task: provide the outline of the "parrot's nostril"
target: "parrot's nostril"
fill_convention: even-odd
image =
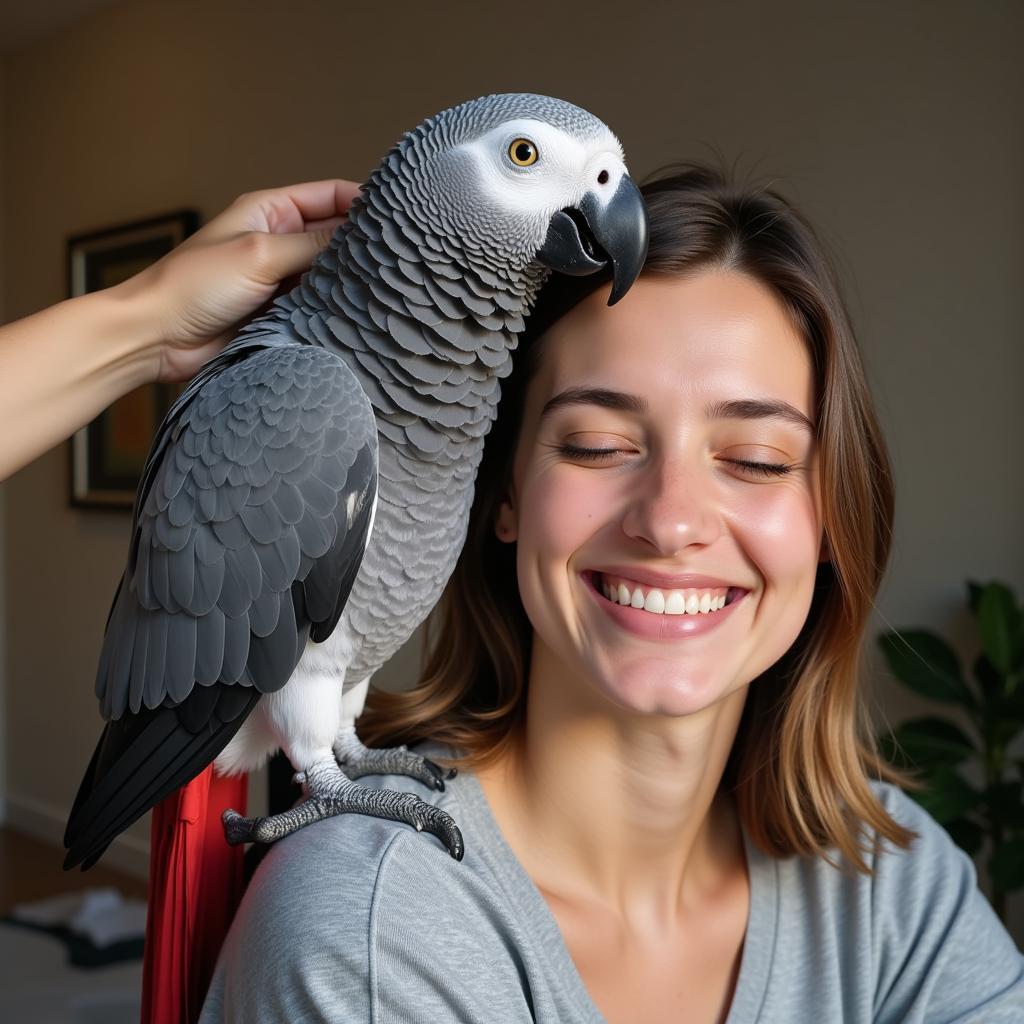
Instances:
[[[609,179],[609,175],[607,170],[602,170],[598,176],[598,183],[602,185],[607,183]]]

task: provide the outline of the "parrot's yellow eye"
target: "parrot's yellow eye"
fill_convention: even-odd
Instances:
[[[516,139],[510,144],[508,152],[511,160],[518,166],[524,167],[533,165],[537,160],[539,155],[536,147],[532,141],[521,137]]]

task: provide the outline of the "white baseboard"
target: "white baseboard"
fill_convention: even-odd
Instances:
[[[54,847],[59,851],[63,849],[63,838],[67,817],[66,811],[27,797],[11,794],[7,798],[1,819],[6,826],[18,830]],[[115,838],[103,855],[100,863],[108,867],[115,868],[137,878],[144,879],[148,878],[149,852],[150,841],[123,834]],[[58,861],[63,859],[62,853]]]

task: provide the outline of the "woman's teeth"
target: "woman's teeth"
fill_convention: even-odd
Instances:
[[[707,614],[721,609],[727,602],[728,588],[666,590],[643,586],[631,581],[595,574],[595,584],[607,599],[616,603],[657,614],[681,615]]]

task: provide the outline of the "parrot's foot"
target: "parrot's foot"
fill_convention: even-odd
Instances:
[[[412,794],[371,788],[351,782],[332,758],[313,763],[306,772],[295,775],[303,785],[308,798],[282,814],[259,818],[246,818],[231,809],[224,812],[222,819],[226,840],[233,845],[245,842],[272,843],[314,822],[345,813],[358,813],[406,823],[437,836],[455,860],[461,860],[464,853],[464,844],[461,832],[449,814]]]
[[[340,767],[347,778],[354,779],[368,775],[403,775],[414,778],[436,791],[445,791],[444,780],[453,778],[458,771],[451,767],[447,772],[431,760],[410,752],[405,745],[394,748],[367,748],[358,739],[352,730],[342,741],[335,744],[334,752]]]

